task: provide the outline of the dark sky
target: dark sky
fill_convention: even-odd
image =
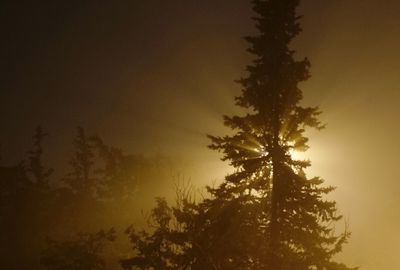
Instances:
[[[67,155],[76,125],[82,125],[91,133],[101,135],[105,140],[130,152],[154,153],[158,151],[182,161],[182,172],[201,185],[210,183],[214,179],[220,179],[228,168],[218,160],[218,155],[207,150],[206,133],[223,134],[221,115],[238,112],[233,105],[233,97],[240,90],[234,81],[242,75],[250,57],[245,51],[246,45],[242,38],[253,31],[249,2],[244,0],[184,1],[147,0],[143,1],[96,1],[3,1],[0,5],[1,46],[0,115],[1,126],[0,141],[4,158],[19,158],[29,146],[31,133],[39,123],[53,135],[48,139],[52,149],[49,155],[55,166]],[[327,1],[305,0],[300,9],[304,31],[293,45],[300,57],[307,56],[311,60],[313,77],[303,85],[307,104],[320,105],[324,113],[322,117],[327,123],[327,129],[319,133],[311,132],[311,149],[308,155],[315,165],[309,173],[321,175],[330,184],[339,186],[334,195],[354,234],[342,257],[350,264],[360,265],[367,270],[390,270],[400,268],[399,248],[400,206],[400,174],[399,170],[400,134],[400,75],[400,2],[393,0],[331,0]]]

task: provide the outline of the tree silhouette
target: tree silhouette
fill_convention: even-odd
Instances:
[[[123,228],[132,221],[131,217],[138,215],[147,202],[142,199],[149,195],[145,193],[138,197],[138,187],[149,189],[160,179],[166,179],[169,171],[167,159],[157,156],[153,157],[134,154],[126,154],[120,149],[106,144],[100,137],[88,136],[82,128],[78,128],[74,141],[73,154],[70,161],[71,169],[66,178],[59,179],[57,174],[49,181],[53,171],[45,166],[43,146],[48,133],[38,126],[33,136],[33,148],[27,152],[26,159],[13,166],[0,166],[0,263],[4,269],[43,269],[44,265],[50,269],[72,269],[72,265],[85,269],[87,264],[94,269],[103,269],[103,261],[119,268],[117,252],[129,252],[129,244],[121,239],[112,242],[112,249],[100,252],[104,237],[94,232],[111,227],[122,228],[113,232],[113,236],[124,235]],[[40,263],[40,256],[44,248],[45,252]],[[70,236],[80,234],[76,240]],[[100,245],[98,250],[93,249],[96,245]],[[47,242],[48,237],[54,240]]]
[[[131,240],[140,254],[124,262],[125,268],[154,269],[155,265],[144,264],[157,254],[166,264],[159,269],[214,269],[233,270],[241,269],[302,270],[344,270],[349,268],[332,260],[334,255],[340,252],[349,235],[347,231],[339,235],[334,234],[334,224],[342,218],[337,212],[336,203],[323,198],[335,188],[323,185],[323,180],[317,177],[311,178],[306,177],[305,169],[311,165],[308,160],[297,160],[291,155],[295,151],[306,151],[308,139],[305,135],[307,128],[320,129],[324,127],[318,119],[320,112],[318,107],[307,107],[300,105],[304,95],[298,85],[310,77],[309,69],[310,63],[307,59],[295,60],[295,52],[289,48],[291,42],[301,31],[297,9],[300,0],[253,0],[253,9],[258,16],[254,17],[259,34],[245,38],[251,44],[248,50],[255,58],[247,67],[248,75],[238,81],[242,87],[241,95],[236,98],[236,104],[247,112],[243,115],[224,116],[224,124],[233,131],[224,137],[210,136],[212,143],[209,148],[223,152],[223,161],[228,161],[235,169],[218,187],[207,187],[211,196],[197,204],[184,199],[172,212],[168,220],[173,219],[177,222],[177,227],[166,227],[161,224],[150,234],[135,235]],[[168,258],[165,252],[165,243],[175,247]],[[164,215],[160,212],[155,212],[160,219]]]
[[[49,135],[44,132],[40,125],[38,126],[33,137],[33,143],[34,149],[28,151],[29,166],[27,170],[34,178],[33,182],[37,184],[38,186],[43,187],[49,187],[49,178],[53,172],[53,169],[49,168],[50,169],[45,169],[42,161],[43,149],[42,144],[44,138]]]
[[[176,262],[176,257],[179,256],[176,249],[176,239],[173,238],[173,228],[171,223],[173,219],[172,210],[164,199],[157,198],[157,206],[153,209],[149,218],[149,225],[155,230],[151,233],[147,232],[143,230],[138,232],[131,225],[126,231],[137,255],[135,257],[121,261],[121,266],[125,269],[130,269],[133,265],[141,269],[160,269],[167,270],[180,269],[178,264]]]
[[[74,140],[75,151],[70,161],[70,164],[73,170],[63,180],[75,193],[80,195],[86,197],[94,196],[96,191],[96,180],[93,174],[94,160],[93,145],[90,140],[86,135],[84,130],[82,127],[78,127],[76,136]]]
[[[0,168],[0,249],[2,266],[8,269],[22,269],[35,268],[39,263],[38,259],[40,251],[45,245],[44,241],[49,231],[53,229],[55,208],[54,207],[54,193],[50,192],[47,188],[43,189],[36,185],[31,183],[27,175],[27,171],[22,165]]]
[[[52,225],[54,196],[49,185],[49,177],[53,170],[45,168],[42,161],[42,147],[43,139],[46,135],[39,126],[33,137],[33,150],[28,151],[28,162],[22,161],[17,166],[0,166],[0,249],[2,266],[8,269],[20,269],[35,268],[39,263],[38,256],[39,258],[40,249],[44,246],[43,241]]]
[[[105,199],[114,200],[132,197],[137,188],[137,181],[135,173],[137,168],[136,163],[139,163],[139,158],[132,155],[125,155],[122,150],[108,145],[98,136],[92,136],[90,139],[98,155],[98,163],[103,163],[96,167],[95,173],[99,180],[96,186],[96,192],[98,197]]]
[[[257,248],[259,252],[249,253],[249,260],[258,262],[263,267],[276,270],[287,269],[337,269],[338,265],[330,261],[333,255],[340,251],[348,236],[347,232],[338,236],[333,235],[334,227],[330,224],[342,218],[337,214],[335,202],[327,201],[322,197],[335,188],[322,186],[323,181],[319,177],[308,179],[304,170],[311,165],[309,161],[297,160],[290,154],[294,151],[306,151],[308,139],[304,134],[307,128],[324,128],[318,119],[320,112],[318,107],[305,107],[301,105],[303,94],[298,84],[310,77],[309,70],[310,64],[307,59],[297,60],[294,57],[295,52],[289,48],[290,42],[302,31],[299,22],[300,17],[295,13],[300,0],[253,0],[253,9],[258,16],[254,17],[259,34],[245,39],[251,44],[248,51],[256,57],[247,68],[248,75],[238,81],[242,87],[242,94],[236,98],[236,104],[248,111],[244,116],[223,117],[225,125],[233,130],[233,135],[222,137],[209,136],[213,142],[210,147],[223,153],[223,160],[229,161],[236,170],[217,188],[209,190],[215,198],[210,204],[210,209],[219,208],[223,205],[235,205],[229,214],[230,218],[238,216],[239,220],[232,219],[240,223],[257,224],[257,233],[263,240]],[[228,256],[225,260],[232,261],[232,266],[238,263],[235,258]],[[348,269],[344,265],[341,269]],[[231,221],[228,226],[233,226]],[[253,254],[259,254],[256,258]]]

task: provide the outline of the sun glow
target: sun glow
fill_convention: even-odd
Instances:
[[[305,151],[300,151],[294,150],[293,148],[291,149],[290,149],[288,153],[293,160],[307,160],[309,159],[308,156]],[[261,156],[259,157],[264,157],[268,155],[268,153],[265,149],[265,148],[261,146],[258,148],[256,148],[250,149],[254,152],[259,154]]]
[[[254,148],[253,151],[257,153],[262,157],[264,157],[268,155],[268,153],[265,149],[265,148],[261,146],[260,148]]]
[[[291,149],[290,151],[289,149],[289,154],[293,160],[307,160],[309,159],[304,151],[297,151],[293,149]]]

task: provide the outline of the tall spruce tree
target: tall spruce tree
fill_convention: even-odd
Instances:
[[[247,66],[248,75],[238,81],[242,87],[241,95],[236,98],[236,104],[249,112],[243,116],[224,117],[224,124],[233,130],[233,135],[221,137],[210,136],[212,140],[211,148],[224,152],[223,160],[228,161],[236,169],[219,187],[210,189],[214,199],[209,200],[209,211],[216,208],[223,209],[222,205],[235,205],[230,212],[229,219],[242,224],[237,230],[252,229],[247,237],[259,243],[254,247],[234,237],[236,243],[240,243],[244,253],[237,257],[232,254],[226,254],[226,259],[231,264],[220,269],[234,268],[244,258],[252,263],[253,267],[242,269],[270,269],[274,270],[293,269],[350,269],[343,265],[332,262],[332,258],[341,248],[348,236],[347,232],[335,237],[332,224],[342,218],[337,213],[335,202],[325,200],[322,196],[332,191],[333,187],[324,187],[321,179],[317,177],[310,179],[306,177],[305,170],[310,165],[309,161],[297,160],[292,157],[293,151],[305,151],[308,147],[305,132],[307,128],[321,129],[323,126],[318,119],[320,112],[318,107],[305,107],[301,105],[303,94],[298,84],[310,78],[309,68],[311,63],[306,59],[296,60],[294,56],[295,51],[289,48],[291,41],[302,31],[299,22],[300,17],[296,13],[300,0],[253,0],[253,9],[257,15],[254,19],[259,34],[246,38],[250,45],[248,51],[255,57],[251,64]],[[228,222],[225,226],[228,231],[230,226],[238,226]]]
[[[242,87],[241,95],[236,98],[236,104],[248,112],[243,116],[224,117],[225,125],[232,129],[232,134],[221,137],[209,136],[212,140],[210,148],[223,152],[223,161],[228,161],[236,169],[218,187],[207,187],[211,196],[197,203],[182,197],[171,211],[155,211],[156,217],[168,221],[155,227],[152,234],[138,234],[132,231],[130,235],[137,256],[121,262],[125,269],[166,269],[205,270],[345,270],[352,269],[333,261],[334,255],[340,252],[349,235],[346,231],[339,235],[334,235],[334,224],[342,218],[337,213],[336,203],[323,198],[335,188],[323,186],[323,180],[317,177],[307,178],[305,171],[311,162],[293,158],[292,152],[308,150],[308,138],[304,135],[307,128],[324,128],[318,119],[320,112],[318,107],[306,107],[301,105],[303,95],[298,85],[310,77],[309,70],[310,64],[307,59],[295,60],[295,52],[289,48],[291,41],[302,31],[299,22],[300,16],[295,14],[300,0],[253,0],[253,9],[257,15],[254,19],[260,34],[246,38],[250,45],[249,52],[255,56],[253,62],[247,67],[248,75],[238,81]],[[154,257],[162,260],[155,264]]]

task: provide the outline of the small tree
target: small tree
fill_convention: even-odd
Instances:
[[[135,176],[136,163],[145,162],[145,159],[136,158],[132,155],[125,155],[122,150],[105,144],[100,137],[95,136],[90,138],[98,155],[98,162],[102,164],[96,167],[95,173],[98,179],[97,181],[96,190],[97,195],[101,198],[114,200],[119,199],[124,199],[132,197],[137,188],[137,180]]]
[[[43,145],[42,147],[43,139],[49,134],[44,132],[40,125],[38,126],[33,137],[33,149],[28,152],[29,166],[27,172],[31,174],[34,178],[33,182],[41,187],[49,187],[49,178],[54,170],[50,168],[46,169],[43,164],[42,158],[43,152]]]
[[[90,196],[94,196],[95,192],[96,180],[93,176],[94,156],[93,150],[93,146],[90,140],[86,135],[84,129],[81,127],[77,127],[77,134],[74,141],[75,151],[70,161],[70,164],[73,170],[63,180],[75,193],[81,195],[85,197]]]
[[[154,269],[167,270],[180,269],[176,262],[175,263],[177,254],[172,232],[173,228],[171,223],[173,218],[172,210],[164,199],[157,198],[157,206],[152,211],[148,221],[150,226],[153,231],[150,233],[143,230],[138,233],[131,225],[126,231],[137,255],[132,258],[121,261],[121,266],[125,269],[130,269],[133,267],[138,267],[139,269],[148,270]]]

